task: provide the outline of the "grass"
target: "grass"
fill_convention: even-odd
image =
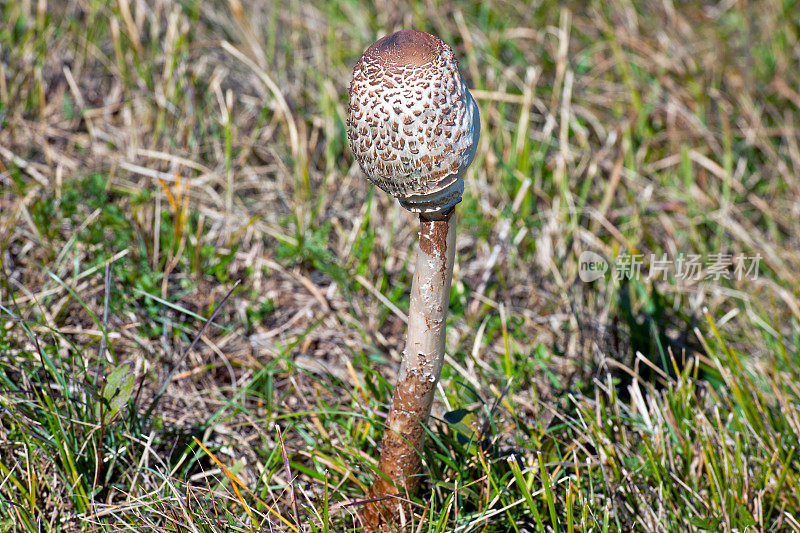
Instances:
[[[371,479],[404,337],[416,227],[413,217],[367,186],[345,142],[347,87],[356,58],[377,36],[409,26],[437,34],[453,46],[482,112],[482,138],[459,209],[458,255],[448,323],[448,354],[424,456],[427,476],[410,519],[415,531],[800,531],[800,216],[800,7],[796,2],[734,3],[607,2],[601,5],[508,2],[412,3],[407,11],[378,12],[367,2],[80,1],[0,2],[0,531],[346,531],[358,529],[357,510]],[[588,284],[579,279],[580,257],[593,250],[611,265],[604,277]],[[642,275],[632,280],[611,275],[626,255],[641,254]],[[682,279],[673,266],[696,255],[699,280]],[[758,257],[758,272],[733,276],[735,258]],[[654,278],[647,275],[664,255],[672,266]],[[727,278],[712,269],[728,258]]]

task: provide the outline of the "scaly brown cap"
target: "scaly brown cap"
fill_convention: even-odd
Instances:
[[[349,91],[350,101],[348,124],[348,135],[355,157],[370,180],[400,201],[410,211],[428,213],[446,210],[460,201],[463,190],[463,175],[471,163],[478,143],[480,128],[478,109],[460,73],[452,49],[435,36],[417,30],[404,30],[383,37],[366,50],[356,65]]]

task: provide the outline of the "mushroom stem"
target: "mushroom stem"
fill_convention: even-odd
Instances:
[[[387,419],[378,467],[382,475],[376,478],[370,492],[370,498],[399,495],[399,498],[388,498],[365,505],[362,515],[367,524],[391,523],[400,511],[400,501],[415,491],[420,481],[422,445],[435,391],[444,361],[446,337],[445,333],[455,252],[455,210],[451,208],[444,213],[420,214],[419,249],[412,283],[406,347],[396,388]]]

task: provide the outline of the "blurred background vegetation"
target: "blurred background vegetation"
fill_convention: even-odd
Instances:
[[[347,90],[353,66],[365,47],[386,33],[409,27],[436,34],[453,47],[482,113],[482,137],[459,210],[458,250],[448,326],[448,354],[424,456],[427,475],[412,520],[415,531],[800,531],[800,5],[793,1],[446,2],[135,0],[0,0],[0,531],[242,531],[249,530],[338,531],[358,529],[356,514],[375,467],[385,411],[403,345],[417,223],[392,200],[368,186],[345,141]],[[642,277],[581,282],[578,257],[588,250],[612,263],[622,254],[642,254]],[[645,275],[662,254],[669,260],[696,253],[705,268],[697,280]],[[709,269],[714,254],[760,257],[758,276],[716,278]]]

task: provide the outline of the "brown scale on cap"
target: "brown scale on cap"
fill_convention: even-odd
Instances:
[[[356,64],[349,92],[350,98],[348,135],[355,157],[370,180],[400,201],[401,205],[414,212],[434,212],[448,209],[460,201],[463,190],[462,176],[474,157],[480,129],[478,109],[460,73],[452,49],[437,37],[415,30],[404,30],[383,37],[368,48]]]

